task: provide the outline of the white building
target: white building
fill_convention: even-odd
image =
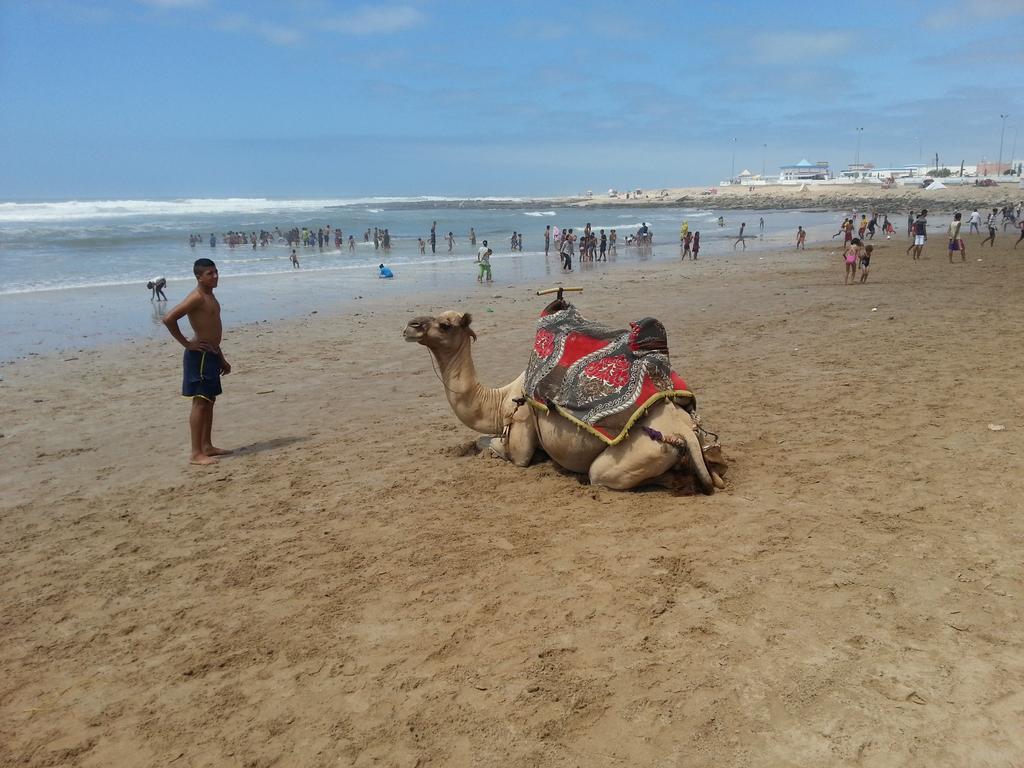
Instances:
[[[812,163],[805,158],[794,165],[780,166],[779,181],[799,181],[826,180],[832,177],[828,161],[819,161]]]

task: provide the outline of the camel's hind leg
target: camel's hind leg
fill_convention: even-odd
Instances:
[[[630,432],[630,437],[615,446],[611,446],[601,453],[590,466],[589,475],[591,484],[618,490],[630,489],[646,483],[664,474],[679,462],[680,452],[673,446],[655,441],[646,436],[640,429]]]
[[[645,425],[668,435],[680,435],[693,432],[693,421],[685,411],[671,403],[663,401],[650,409],[647,415],[631,428],[629,436],[619,444],[609,447],[598,456],[590,466],[589,473],[591,483],[618,490],[628,489],[649,483],[665,484],[662,476],[676,466],[683,455],[679,449],[669,444],[651,439],[642,429]]]

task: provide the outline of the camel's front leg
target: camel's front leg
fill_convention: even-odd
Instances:
[[[524,404],[513,413],[507,441],[503,436],[491,437],[488,447],[496,456],[512,462],[517,466],[524,467],[529,465],[539,445],[539,441],[533,417],[528,404]]]

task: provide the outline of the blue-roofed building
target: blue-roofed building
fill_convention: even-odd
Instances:
[[[805,158],[796,164],[781,166],[779,177],[780,181],[798,181],[825,180],[833,178],[828,161],[817,161],[812,163]]]

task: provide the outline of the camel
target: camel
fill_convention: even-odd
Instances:
[[[494,454],[521,467],[529,465],[539,447],[557,464],[568,471],[587,475],[591,484],[621,491],[652,483],[678,490],[680,486],[679,469],[689,469],[701,490],[709,494],[725,485],[718,473],[708,469],[693,416],[667,398],[652,405],[621,442],[611,445],[555,413],[536,409],[526,402],[524,388],[525,372],[503,387],[489,388],[478,380],[470,348],[476,338],[470,314],[449,310],[434,316],[415,317],[404,329],[404,340],[425,345],[437,363],[446,397],[457,418],[470,429],[493,437],[487,444]],[[724,471],[724,462],[714,466]]]

